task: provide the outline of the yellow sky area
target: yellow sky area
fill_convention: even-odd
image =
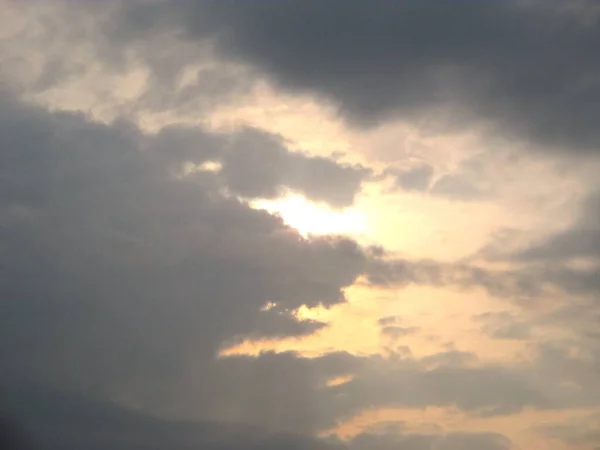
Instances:
[[[347,153],[347,160],[355,162],[365,161],[363,155],[359,152],[352,151],[351,144],[351,136],[342,123],[335,119],[335,112],[333,108],[315,99],[305,96],[296,96],[284,94],[275,90],[264,82],[258,82],[249,97],[242,98],[240,102],[218,106],[210,115],[207,122],[213,129],[234,129],[242,125],[251,125],[283,136],[291,142],[293,148],[297,148],[315,155],[328,156],[335,152]]]
[[[351,207],[339,210],[307,200],[300,195],[292,194],[276,200],[253,200],[250,205],[280,215],[285,222],[306,236],[310,234],[345,234],[366,245],[376,244],[384,246],[388,251],[401,253],[404,257],[418,259],[457,260],[471,255],[488,242],[490,233],[510,220],[503,210],[494,204],[481,202],[457,203],[444,199],[411,193],[389,192],[386,184],[368,183]],[[527,218],[514,215],[509,222],[515,224],[525,223]]]
[[[368,409],[340,423],[335,427],[322,433],[323,437],[334,434],[344,439],[349,439],[372,427],[384,422],[403,422],[403,432],[424,433],[434,425],[440,426],[447,432],[464,432],[481,433],[492,432],[506,435],[517,445],[519,450],[534,450],[541,449],[564,450],[594,450],[594,445],[566,445],[555,439],[551,439],[542,435],[536,428],[555,423],[567,423],[571,421],[585,421],[589,415],[600,411],[580,410],[545,410],[527,409],[515,414],[493,417],[479,417],[471,416],[455,408],[428,407],[415,409],[395,408]]]
[[[378,186],[358,198],[355,207],[366,216],[366,234],[372,240],[382,245],[391,252],[399,252],[407,258],[420,259],[455,260],[469,256],[486,243],[490,233],[506,220],[503,211],[493,204],[480,202],[458,203],[447,200],[414,193],[396,192],[385,194]]]
[[[319,205],[309,201],[299,195],[293,194],[283,198],[274,200],[256,200],[250,202],[251,206],[258,209],[263,209],[272,213],[280,215],[287,224],[293,227],[305,237],[311,234],[319,235],[332,234],[343,234],[360,239],[366,237],[367,227],[365,214],[358,208],[348,208],[340,210],[333,209],[325,205]]]
[[[415,286],[394,290],[372,288],[359,284],[346,289],[347,302],[328,308],[301,308],[295,313],[299,319],[327,322],[327,327],[311,335],[299,338],[247,341],[222,351],[221,356],[240,354],[258,355],[261,351],[295,351],[307,357],[314,357],[337,351],[344,351],[357,355],[388,355],[390,350],[407,355],[407,347],[414,358],[421,358],[454,349],[473,353],[483,362],[514,362],[526,360],[530,357],[523,342],[492,339],[481,333],[481,323],[473,320],[473,315],[485,312],[506,310],[507,304],[491,297],[481,290],[462,292],[439,288]],[[382,334],[377,322],[381,317],[399,317],[395,326],[413,330],[404,336],[394,337]]]
[[[453,168],[466,156],[479,147],[475,133],[471,131],[440,135],[424,135],[415,126],[402,121],[397,121],[367,130],[348,128],[336,114],[336,108],[322,100],[305,95],[293,95],[278,91],[264,81],[257,83],[250,96],[240,98],[239,102],[217,106],[211,113],[207,122],[214,129],[234,129],[241,124],[251,125],[283,136],[290,141],[293,147],[315,155],[328,156],[335,152],[345,153],[345,160],[356,162],[365,162],[375,168],[386,168],[391,164],[398,162],[432,160],[444,167]]]
[[[354,377],[350,375],[345,375],[347,376],[341,376],[330,379],[326,382],[326,386],[329,387],[333,387],[342,385],[347,383],[353,380]]]

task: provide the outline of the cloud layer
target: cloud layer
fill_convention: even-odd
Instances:
[[[165,448],[344,450],[503,450],[519,448],[594,449],[598,440],[600,349],[600,252],[598,126],[600,74],[598,8],[592,1],[471,1],[458,5],[436,0],[386,2],[289,0],[277,2],[234,2],[227,0],[78,3],[59,0],[42,4],[0,4],[0,192],[0,411],[2,439],[17,426],[36,448]],[[353,239],[342,233],[354,224],[340,223],[338,235],[301,235],[296,228],[315,229],[335,211],[340,222],[364,219]]]

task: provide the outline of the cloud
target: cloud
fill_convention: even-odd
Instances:
[[[210,422],[187,422],[162,419],[83,396],[64,392],[29,388],[3,392],[3,409],[27,434],[27,439],[33,447],[42,450],[83,447],[93,449],[109,448],[120,449],[161,449],[166,447],[174,449],[232,449],[247,450],[289,447],[301,449],[333,449],[337,447],[309,437],[272,433],[262,429],[242,424]]]
[[[381,334],[385,336],[395,340],[405,336],[411,335],[420,330],[420,327],[407,327],[389,326],[385,326],[381,328]]]
[[[171,448],[176,450],[202,448],[218,450],[226,448],[240,450],[291,448],[303,450],[366,450],[370,449],[433,450],[507,450],[513,448],[511,442],[502,435],[491,433],[453,433],[423,434],[405,432],[402,428],[389,435],[363,433],[346,442],[331,439],[322,440],[296,434],[276,433],[243,424],[202,421],[187,422],[162,419],[110,403],[72,393],[29,387],[4,391],[2,409],[25,433],[27,442],[40,450],[77,447],[91,448],[138,449]],[[15,449],[30,448],[19,444]]]
[[[312,156],[299,152],[288,151],[282,138],[253,128],[244,128],[230,134],[211,134],[196,128],[182,127],[165,127],[147,145],[172,165],[181,166],[185,163],[192,163],[197,167],[208,162],[216,163],[218,168],[213,177],[231,193],[246,198],[264,198],[271,199],[280,196],[286,188],[294,190],[315,201],[325,202],[335,207],[341,207],[350,205],[361,188],[362,182],[370,176],[370,170],[358,165],[352,166],[339,163],[329,158]]]
[[[221,57],[257,68],[284,89],[317,94],[337,105],[342,115],[353,125],[368,127],[397,116],[414,120],[434,115],[438,127],[476,122],[483,119],[509,134],[530,138],[543,145],[568,147],[571,151],[596,151],[600,138],[594,118],[598,115],[600,67],[595,52],[600,40],[591,2],[579,2],[577,8],[568,8],[560,2],[499,2],[495,1],[471,2],[461,8],[436,0],[414,3],[410,1],[365,3],[358,1],[345,2],[344,8],[329,2],[290,0],[277,5],[258,2],[208,1],[161,2],[128,4],[109,29],[127,30],[129,39],[151,36],[162,30],[178,30],[188,41],[213,39]],[[439,116],[440,108],[448,112]]]
[[[464,355],[442,355],[422,361],[410,359],[400,363],[335,353],[311,360],[290,354],[215,359],[221,346],[241,336],[296,336],[314,331],[321,323],[299,322],[288,312],[300,306],[332,305],[344,301],[342,288],[350,285],[373,264],[386,277],[386,264],[372,262],[384,255],[364,249],[349,239],[326,237],[305,240],[277,218],[221,194],[221,187],[232,185],[213,172],[200,172],[181,178],[171,171],[174,162],[220,160],[225,168],[231,162],[220,154],[242,147],[244,134],[229,137],[236,145],[222,145],[223,136],[190,129],[170,128],[151,136],[122,121],[109,125],[89,122],[79,115],[47,112],[5,96],[0,109],[0,126],[2,130],[0,286],[3,312],[0,322],[0,358],[7,362],[0,373],[1,384],[24,381],[77,390],[174,417],[190,417],[253,423],[270,429],[310,433],[334,425],[336,420],[360,412],[366,405],[455,406],[471,411],[503,406],[546,405],[544,395],[533,390],[523,376],[497,367],[475,369]],[[327,379],[355,374],[353,381],[322,390]],[[257,131],[248,138],[250,148],[266,138]],[[380,373],[367,368],[374,364],[386,368]],[[435,278],[425,278],[419,282],[435,283]],[[270,301],[276,307],[260,311]]]
[[[82,110],[111,119],[117,116],[128,116],[151,126],[156,115],[160,124],[164,124],[166,118],[192,116],[194,121],[208,112],[250,95],[256,83],[256,77],[248,67],[220,60],[209,45],[203,42],[183,42],[177,32],[171,30],[147,36],[143,39],[124,39],[127,30],[111,30],[107,35],[103,25],[114,22],[119,6],[119,2],[92,3],[83,2],[76,5],[64,0],[56,0],[44,5],[44,13],[38,16],[39,10],[30,4],[2,4],[3,27],[7,30],[0,44],[6,57],[0,61],[0,70],[4,84],[67,110]]]
[[[446,175],[437,180],[431,190],[432,194],[449,198],[455,200],[472,200],[479,199],[483,193],[469,182],[457,175]]]
[[[410,260],[391,255],[387,258],[369,259],[365,274],[368,282],[376,286],[406,286],[411,284],[450,287],[462,289],[484,288],[492,295],[503,298],[517,298],[537,295],[543,292],[543,287],[540,281],[540,273],[533,271],[501,270],[487,269],[462,262],[450,263],[444,263],[432,260]]]
[[[346,411],[358,412],[365,403],[382,407],[422,408],[426,406],[455,407],[472,414],[485,416],[512,413],[520,410],[527,406],[543,409],[561,406],[554,399],[557,394],[553,393],[548,386],[539,382],[535,372],[520,368],[509,369],[499,365],[480,365],[474,355],[462,352],[448,352],[421,359],[401,358],[393,364],[380,364],[370,362],[376,369],[366,369],[351,381],[333,389],[344,395]]]
[[[364,4],[351,0],[343,8],[311,0],[270,5],[224,1],[158,2],[81,3],[44,9],[42,21],[0,47],[20,54],[0,61],[0,73],[22,74],[27,97],[87,113],[99,97],[113,115],[136,120],[148,113],[157,122],[147,128],[122,119],[100,124],[81,114],[56,113],[26,103],[6,92],[0,98],[0,389],[20,382],[45,386],[31,398],[17,400],[11,405],[41,445],[95,448],[274,448],[359,450],[376,449],[435,450],[512,448],[510,441],[497,434],[397,426],[380,433],[371,428],[346,443],[309,437],[364,414],[365,409],[398,408],[418,411],[429,407],[483,423],[524,410],[598,409],[600,395],[597,383],[600,355],[597,264],[600,240],[597,197],[591,197],[575,226],[502,261],[513,268],[491,269],[490,262],[411,260],[340,237],[304,238],[273,215],[250,208],[246,199],[275,198],[290,191],[338,209],[350,205],[373,174],[369,168],[292,150],[286,138],[247,126],[221,131],[201,126],[160,126],[179,113],[200,121],[233,99],[243,101],[263,76],[282,91],[314,95],[335,107],[355,132],[399,117],[423,127],[475,127],[482,122],[510,135],[532,139],[539,145],[589,153],[598,148],[598,130],[589,117],[597,116],[598,65],[593,57],[599,35],[587,1],[567,10],[557,2],[478,2],[461,9],[434,1]],[[361,290],[395,290],[414,284],[462,290],[483,288],[517,313],[466,313],[472,330],[500,348],[523,341],[524,360],[489,360],[450,345],[427,353],[406,347],[358,356],[329,349],[325,355],[267,352],[219,358],[222,348],[241,341],[278,340],[303,345],[306,336],[328,325],[315,320],[299,320],[295,312],[298,307],[336,306],[330,316],[345,308],[344,290],[365,275]],[[402,188],[460,200],[493,200],[502,190],[488,176],[500,157],[483,163],[476,158],[453,171],[438,161],[399,171],[380,169]],[[382,346],[393,339],[418,340],[419,328],[395,316],[366,321]],[[556,435],[566,442],[591,442],[597,429],[588,425]],[[46,398],[45,388],[71,391],[63,396]],[[18,389],[0,396],[5,403]],[[403,312],[386,303],[385,311]],[[585,259],[583,269],[571,260]]]
[[[491,433],[470,434],[454,433],[450,433],[445,435],[425,434],[415,434],[404,434],[395,438],[387,436],[367,434],[357,436],[351,443],[350,448],[355,449],[391,450],[395,449],[408,450],[473,450],[477,449],[486,450],[508,450],[514,448],[509,440],[503,436]]]
[[[323,324],[299,321],[288,312],[302,305],[330,305],[344,301],[341,289],[353,283],[364,268],[366,256],[353,240],[327,237],[306,240],[275,217],[219,193],[224,183],[213,173],[200,173],[181,179],[170,173],[170,162],[192,159],[197,148],[198,161],[229,151],[222,138],[195,130],[168,130],[158,135],[145,135],[130,124],[120,122],[110,125],[89,122],[79,115],[47,112],[5,96],[0,103],[1,166],[0,225],[0,285],[2,308],[0,353],[2,361],[10,361],[0,373],[0,382],[24,378],[63,386],[86,387],[99,392],[125,392],[132,386],[148,392],[185,380],[197,365],[209,364],[224,342],[240,336],[286,336],[310,333]],[[165,135],[180,137],[182,144],[164,148]],[[303,165],[303,157],[288,156],[277,146],[281,158]],[[318,167],[322,164],[335,175],[337,169],[324,160],[315,160]],[[269,301],[278,305],[267,312],[260,309]],[[234,183],[235,175],[225,177],[225,186]],[[256,142],[249,142],[253,152],[260,152]],[[239,135],[236,145],[243,148],[243,135]],[[224,158],[224,171],[230,163]]]
[[[386,317],[379,318],[377,322],[380,327],[383,327],[401,323],[402,320],[401,317],[395,316],[386,316]]]
[[[504,247],[502,239],[483,249],[479,254],[484,259],[491,261],[500,261],[520,264],[520,274],[527,274],[531,280],[537,280],[538,285],[544,284],[556,286],[564,291],[576,294],[596,295],[600,287],[598,272],[600,265],[600,217],[599,213],[600,199],[596,188],[593,188],[581,205],[578,217],[568,226],[541,239],[536,239],[526,245],[521,245],[516,250]]]
[[[550,262],[562,261],[578,257],[583,258],[590,257],[596,259],[600,258],[600,193],[594,192],[582,203],[580,214],[575,223],[567,229],[549,237],[545,241],[537,243],[515,255],[520,260],[529,261],[542,260]]]
[[[434,172],[433,166],[426,164],[422,164],[407,170],[394,173],[397,185],[402,188],[409,191],[426,191],[428,188]]]
[[[422,192],[434,196],[457,201],[472,201],[489,199],[493,193],[489,186],[489,175],[484,172],[485,167],[482,160],[482,154],[478,154],[462,162],[456,170],[436,177],[436,169],[428,163],[419,163],[407,169],[389,169],[384,173],[393,177],[397,187],[410,192]],[[493,170],[497,171],[497,167]]]
[[[276,187],[284,185],[301,192],[313,200],[327,202],[336,207],[352,205],[356,193],[360,190],[361,184],[370,174],[369,170],[360,166],[341,165],[332,159],[321,157],[313,157],[297,152],[289,152],[280,141],[255,130],[247,129],[241,131],[223,157],[223,176],[227,181],[227,185],[238,194],[250,197],[274,198],[280,193]]]
[[[591,447],[600,443],[600,417],[596,414],[560,423],[545,424],[541,426],[537,427],[537,431],[550,437],[561,441],[566,444],[582,446],[584,445],[595,449],[598,447]]]
[[[481,330],[490,336],[499,339],[504,339],[515,340],[527,339],[531,337],[531,325],[525,321],[519,320],[515,315],[505,311],[506,312],[494,313],[490,312],[481,314],[474,316],[474,320],[484,323]]]

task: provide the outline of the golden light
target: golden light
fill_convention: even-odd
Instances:
[[[250,203],[253,208],[262,209],[280,216],[286,224],[296,229],[301,234],[306,237],[310,235],[339,234],[344,234],[356,237],[364,235],[367,230],[365,214],[354,208],[349,208],[341,210],[334,210],[324,205],[316,204],[307,200],[302,196],[293,194],[277,200],[257,200]]]

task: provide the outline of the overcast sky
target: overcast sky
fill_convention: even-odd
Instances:
[[[18,449],[213,450],[600,450],[600,7],[596,0],[246,0],[0,0],[0,435]]]

